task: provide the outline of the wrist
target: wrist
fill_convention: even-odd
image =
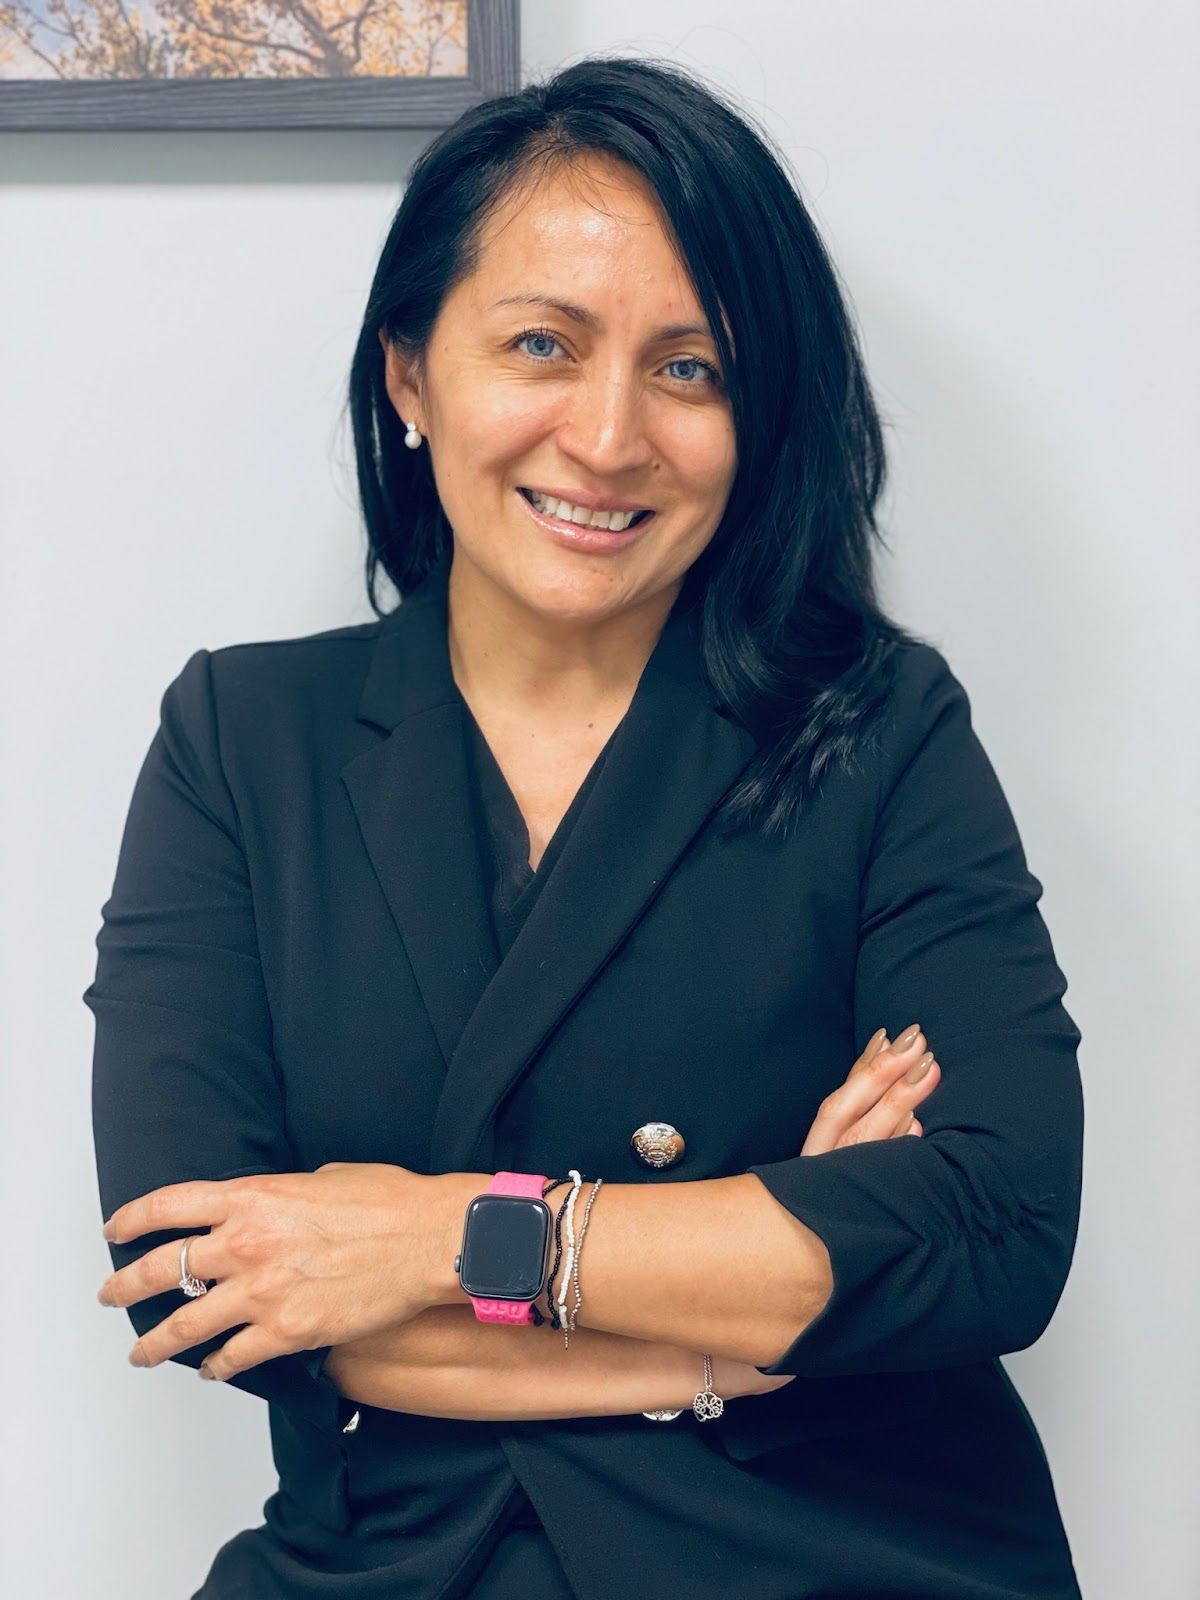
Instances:
[[[431,1252],[430,1277],[426,1297],[429,1305],[471,1305],[471,1299],[462,1289],[454,1263],[460,1250],[467,1208],[471,1200],[486,1191],[492,1180],[492,1174],[458,1172],[431,1176],[429,1180],[431,1187]]]

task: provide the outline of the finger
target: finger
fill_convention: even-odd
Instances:
[[[184,1350],[213,1338],[225,1331],[247,1321],[247,1310],[242,1296],[229,1281],[190,1301],[140,1338],[128,1355],[131,1365],[156,1367]]]
[[[227,1219],[231,1199],[231,1192],[244,1183],[241,1179],[221,1180],[190,1180],[157,1188],[117,1208],[104,1224],[103,1235],[110,1242],[125,1242],[149,1232],[215,1225]]]
[[[928,1046],[924,1035],[919,1029],[902,1051],[890,1041],[869,1054],[864,1053],[845,1081],[831,1097],[837,1110],[855,1120],[881,1099],[902,1072],[906,1071]]]
[[[850,1069],[850,1076],[860,1072],[890,1043],[885,1029],[880,1027],[868,1041],[862,1052]]]
[[[251,1324],[226,1341],[220,1348],[206,1356],[199,1369],[205,1377],[224,1380],[268,1360],[291,1352],[264,1328]]]
[[[180,1264],[181,1246],[185,1242],[181,1239],[149,1250],[136,1260],[110,1275],[100,1286],[97,1297],[101,1304],[116,1307],[125,1307],[180,1286]],[[190,1274],[206,1281],[228,1276],[230,1265],[218,1241],[210,1234],[191,1237],[187,1253],[187,1267]]]
[[[888,1139],[905,1130],[909,1115],[920,1101],[932,1092],[940,1076],[940,1065],[928,1050],[921,1059],[929,1058],[928,1065],[923,1075],[918,1081],[911,1083],[904,1077],[890,1088],[877,1105],[869,1110],[844,1137],[843,1143],[857,1143]]]
[[[801,1154],[811,1154],[834,1148],[860,1119],[876,1105],[896,1080],[925,1050],[924,1034],[918,1030],[908,1047],[899,1053],[893,1044],[877,1051],[860,1071],[854,1073],[821,1103]]]
[[[909,1135],[923,1136],[923,1127],[919,1120],[914,1117],[912,1126],[907,1130]]]

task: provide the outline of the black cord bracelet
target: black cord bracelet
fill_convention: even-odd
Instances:
[[[555,1228],[556,1248],[554,1261],[547,1278],[545,1287],[547,1299],[547,1315],[541,1314],[535,1301],[532,1308],[535,1325],[540,1325],[548,1320],[555,1331],[560,1330],[561,1326],[553,1296],[553,1284],[562,1260],[562,1221],[569,1194],[564,1196],[555,1218]],[[543,1190],[543,1199],[563,1184],[572,1185],[570,1177],[553,1180]]]

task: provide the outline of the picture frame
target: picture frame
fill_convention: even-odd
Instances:
[[[33,131],[328,129],[431,129],[448,125],[472,104],[519,88],[519,0],[305,0],[235,0],[0,0],[0,132]],[[32,30],[56,28],[65,41],[73,74],[66,77]],[[280,65],[279,75],[218,76],[240,61]],[[368,75],[393,51],[405,70],[388,75]],[[44,76],[5,76],[5,71],[27,71],[35,61]],[[79,75],[94,61],[110,74],[104,77]],[[139,63],[173,70],[136,75]],[[29,42],[14,41],[14,18]]]

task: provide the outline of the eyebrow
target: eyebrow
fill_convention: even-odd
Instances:
[[[494,308],[511,305],[529,305],[557,311],[563,315],[594,332],[602,331],[603,321],[589,310],[576,304],[534,293],[526,293],[508,296],[496,302]],[[691,335],[698,335],[712,340],[711,330],[705,322],[680,322],[663,325],[650,334],[650,342],[664,342]]]

